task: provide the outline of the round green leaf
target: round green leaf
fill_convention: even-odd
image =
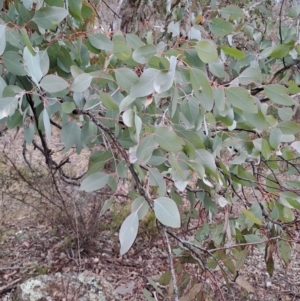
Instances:
[[[74,102],[67,101],[69,102],[65,102],[61,104],[62,111],[67,114],[69,114],[73,112],[73,111],[76,107]]]
[[[156,218],[164,225],[170,227],[175,228],[179,228],[181,224],[180,220],[180,216],[178,208],[176,204],[172,199],[165,197],[159,197],[161,198],[157,198],[154,202],[154,210]]]
[[[134,123],[134,114],[132,109],[129,109],[125,111],[122,116],[124,124],[129,127],[132,127]]]
[[[113,52],[119,60],[125,61],[126,60],[130,59],[131,55],[131,49],[128,45],[121,41],[117,41],[115,42],[114,43]]]
[[[136,154],[137,158],[143,162],[147,163],[147,162],[151,157],[154,150],[158,147],[158,143],[156,142],[155,141],[153,135],[148,135],[141,140],[137,148]]]
[[[291,107],[285,107],[281,108],[278,108],[278,114],[281,120],[288,121],[286,120],[291,120],[294,114],[294,113]]]
[[[5,98],[0,98],[0,120],[4,118],[12,115],[15,111],[18,105],[18,97],[3,97]]]
[[[97,49],[106,51],[110,52],[113,51],[114,43],[105,35],[100,33],[96,33],[96,34],[89,35],[88,38],[91,44]]]
[[[127,34],[126,37],[126,41],[128,45],[134,49],[136,49],[144,45],[144,44],[138,36],[134,34]]]
[[[150,44],[149,45],[145,45],[135,49],[132,55],[133,60],[141,64],[144,64],[148,62],[157,52],[157,51],[154,45]]]
[[[222,19],[218,18],[213,18],[209,23],[209,28],[212,33],[216,36],[219,37],[223,37],[231,33],[233,33],[232,32],[234,28],[232,24]]]
[[[159,72],[159,70],[151,68],[147,69],[146,69],[136,83],[131,87],[130,92],[130,96],[134,98],[147,96],[153,93],[154,91],[154,81],[156,77]]]
[[[176,62],[177,61],[176,57],[172,56],[170,59],[170,67],[168,71],[159,71],[154,81],[154,88],[157,93],[162,93],[169,90],[172,86],[174,79],[175,74]]]
[[[216,49],[214,45],[211,41],[207,40],[203,40],[199,42],[198,42],[195,47],[197,51],[199,58],[205,63],[209,63],[213,62],[218,58],[218,54]]]
[[[60,133],[62,143],[64,143],[65,149],[64,147],[64,151],[68,151],[73,145],[78,143],[78,137],[80,137],[80,129],[76,122],[74,120],[62,125],[64,126],[62,128],[62,129]]]
[[[90,85],[92,80],[92,76],[86,73],[82,73],[77,76],[74,81],[70,88],[72,91],[77,92],[83,92],[88,89]]]
[[[99,95],[102,102],[105,107],[112,110],[118,110],[118,107],[111,96],[109,94],[102,92],[100,92]]]
[[[277,128],[273,128],[271,131],[269,139],[270,146],[274,149],[277,150],[281,142],[281,138],[282,134],[281,130]]]
[[[34,16],[32,20],[34,22],[40,27],[46,29],[51,29],[55,27],[68,15],[68,11],[66,9],[58,7],[54,7],[46,6],[48,7],[43,7],[36,11]]]
[[[79,189],[88,192],[90,192],[95,191],[101,189],[107,184],[109,179],[109,175],[105,173],[99,172],[97,172],[90,175],[86,178],[83,181]]]
[[[40,82],[42,88],[46,91],[50,93],[61,91],[67,88],[69,85],[67,81],[56,75],[47,75],[42,79],[41,84]]]
[[[148,212],[149,208],[149,206],[145,199],[141,195],[141,197],[136,198],[133,202],[131,206],[131,212],[137,212],[139,220],[140,220],[144,218]]]
[[[138,77],[136,73],[130,69],[128,68],[119,68],[115,70],[115,75],[117,84],[123,89],[129,92],[132,86],[138,79]]]
[[[225,90],[226,97],[233,106],[242,110],[246,112],[253,113],[257,113],[258,109],[253,97],[251,97],[248,91],[240,87],[231,87]]]
[[[262,75],[260,69],[251,67],[250,67],[246,69],[238,76],[239,81],[241,85],[248,85],[254,83],[261,83],[262,81]]]
[[[5,66],[8,71],[15,75],[24,76],[27,74],[24,68],[23,60],[21,56],[16,52],[12,51],[8,51],[7,53],[6,51],[2,57],[3,62]]]
[[[283,58],[288,55],[288,54],[290,50],[290,46],[285,44],[280,44],[276,46],[272,52],[270,56],[274,58]]]
[[[166,127],[158,127],[155,129],[154,136],[154,140],[164,149],[171,152],[177,152],[181,150],[182,148],[183,140],[179,137],[176,135],[174,131]]]
[[[269,85],[265,85],[264,89],[266,96],[270,98],[273,102],[283,105],[287,105],[287,106],[296,104],[295,103],[294,101],[288,94],[287,96],[288,89],[285,87],[281,85],[277,84],[273,84]]]
[[[244,15],[243,10],[238,7],[239,6],[233,5],[229,5],[224,7],[220,10],[220,13],[225,17],[227,17],[229,15],[231,19],[236,20],[239,18],[242,18]]]
[[[290,121],[284,121],[280,123],[276,126],[282,131],[283,134],[296,134],[300,132],[300,126],[294,122]]]
[[[225,74],[224,63],[220,60],[218,59],[217,61],[210,63],[209,64],[209,70],[211,73],[219,78],[224,78]],[[215,100],[217,101],[216,97]]]

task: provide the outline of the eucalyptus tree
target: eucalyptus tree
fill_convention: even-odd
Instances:
[[[3,7],[0,16],[0,119],[8,128],[23,127],[26,145],[33,143],[44,156],[48,169],[58,171],[63,180],[71,179],[64,171],[65,162],[56,162],[48,144],[54,127],[58,128],[65,152],[73,148],[78,154],[84,149],[92,149],[87,172],[79,184],[82,191],[91,192],[109,188],[112,195],[124,181],[132,184],[128,195],[131,200],[131,213],[123,222],[119,234],[122,256],[131,248],[138,234],[139,223],[149,211],[153,212],[168,244],[171,273],[176,301],[186,288],[176,284],[177,273],[171,258],[178,256],[177,267],[186,263],[187,254],[200,270],[214,274],[214,270],[219,268],[228,284],[236,279],[237,272],[244,264],[250,245],[265,250],[266,268],[271,275],[274,270],[274,257],[276,252],[285,265],[289,264],[300,201],[299,162],[300,144],[299,139],[300,125],[291,119],[298,106],[300,91],[299,3],[287,8],[288,3],[283,2],[272,8],[278,12],[276,19],[263,1],[222,5],[212,0],[209,7],[201,7],[197,1],[186,1],[186,6],[169,3],[162,10],[166,15],[158,32],[155,23],[138,32],[107,32],[90,25],[98,16],[96,2],[49,0],[41,1],[17,0]],[[184,228],[191,237],[186,241],[176,229]],[[171,251],[169,237],[178,242],[177,248]],[[104,205],[107,209],[115,199],[109,197]],[[149,9],[157,2],[148,2]],[[145,291],[148,300],[154,299]],[[192,275],[189,285],[195,283]],[[196,231],[189,230],[196,226]]]

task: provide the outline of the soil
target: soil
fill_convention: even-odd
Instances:
[[[95,239],[87,244],[75,245],[72,237],[68,237],[65,232],[55,228],[41,213],[53,214],[53,210],[44,208],[50,205],[39,201],[36,195],[24,192],[10,172],[7,166],[1,165],[2,180],[0,185],[2,194],[0,201],[0,300],[15,300],[14,295],[17,285],[29,278],[37,275],[46,274],[89,271],[101,275],[113,285],[118,293],[122,296],[122,300],[147,300],[143,293],[146,288],[151,293],[153,300],[172,300],[169,296],[173,288],[167,284],[158,284],[157,290],[150,284],[151,280],[157,280],[169,270],[168,255],[162,233],[154,223],[150,229],[142,225],[140,232],[132,248],[123,256],[119,256],[118,228],[122,222],[122,217],[118,219],[118,213],[122,216],[120,208],[125,208],[128,200],[120,194],[115,200],[120,206],[114,207],[119,213],[109,211],[99,220],[100,224],[98,229],[95,233]],[[284,301],[300,300],[300,245],[294,243],[291,264],[286,269],[278,258],[275,259],[275,270],[272,278],[268,275],[264,261],[264,250],[257,248],[248,248],[249,254],[244,265],[240,270],[235,282],[230,281],[230,287],[226,285],[219,269],[212,270],[211,274],[201,271],[197,265],[193,263],[185,265],[185,272],[180,271],[178,260],[174,261],[178,274],[178,285],[182,286],[189,273],[189,279],[194,279],[202,290],[202,294],[197,294],[197,299],[184,297],[179,300],[260,300],[271,301],[280,300]],[[5,132],[0,141],[3,151],[10,155],[18,166],[26,166],[23,159],[22,133]],[[75,176],[85,171],[89,152],[85,152],[80,156],[72,154],[72,160],[75,164],[67,170]],[[35,166],[40,166],[42,171],[44,165],[43,160],[32,148],[28,147],[28,155]],[[60,140],[54,137],[50,144],[52,149],[61,148]],[[184,290],[187,296],[192,291],[192,287],[189,283]],[[13,186],[16,194],[7,194]],[[176,247],[175,243],[171,240],[172,246]],[[72,192],[76,195],[76,187]],[[65,157],[71,154],[67,153]]]

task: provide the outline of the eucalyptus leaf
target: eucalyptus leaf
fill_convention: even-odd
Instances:
[[[234,28],[232,24],[227,21],[224,20],[219,18],[214,18],[210,20],[209,24],[209,28],[212,33],[217,37],[223,37],[231,33],[233,33],[232,32]]]
[[[137,212],[133,212],[126,218],[122,225],[120,229],[119,235],[120,245],[121,243],[120,255],[124,255],[130,249],[134,242],[136,238],[138,231],[139,222],[138,220],[138,216]]]
[[[48,7],[43,7],[36,11],[32,20],[34,22],[40,27],[46,29],[51,29],[55,27],[68,15],[68,11],[66,9],[58,7],[54,7],[46,6]]]
[[[88,89],[90,85],[92,80],[92,76],[86,73],[82,73],[77,76],[74,81],[70,88],[72,91],[77,92],[83,92]]]
[[[46,91],[50,93],[61,91],[65,89],[69,86],[68,82],[62,78],[55,75],[47,75],[42,79],[41,84],[40,82],[42,88]]]
[[[37,53],[34,55],[32,55],[32,54],[27,47],[24,48],[23,57],[25,65],[25,69],[27,72],[27,73],[37,85],[43,76],[42,69],[41,71],[40,57],[38,53]]]
[[[154,136],[154,140],[164,149],[168,151],[175,152],[182,150],[183,140],[176,135],[175,132],[170,129],[166,127],[158,127],[155,129]]]
[[[15,111],[17,107],[18,103],[18,98],[17,96],[15,97],[8,97],[0,98],[0,120],[4,118],[12,115]]]
[[[243,111],[251,113],[256,113],[258,110],[257,106],[254,100],[250,95],[248,91],[240,87],[231,87],[224,90],[227,98],[232,105],[242,110]]]
[[[137,81],[137,82],[133,84],[130,90],[130,96],[134,98],[140,97],[147,96],[153,93],[154,91],[154,81],[156,77],[159,72],[158,70],[151,68],[147,69],[146,69]]]
[[[215,61],[218,57],[218,54],[216,49],[213,43],[209,40],[201,40],[201,41],[197,43],[195,47],[197,51],[199,58],[205,63],[211,63]]]
[[[6,39],[5,30],[6,26],[1,24],[0,25],[0,55],[2,55],[5,49],[6,45]]]
[[[114,51],[113,50],[114,45],[112,41],[105,35],[100,33],[96,33],[88,36],[88,38],[90,42],[96,49],[103,50],[110,52]]]
[[[277,84],[272,84],[270,85],[266,85],[264,88],[265,94],[274,102],[278,104],[285,105],[294,105],[295,103],[293,99],[289,96],[287,94],[288,89],[281,85]]]
[[[123,89],[129,92],[132,86],[138,79],[138,77],[135,72],[127,68],[119,68],[115,70],[115,75],[117,84]]]
[[[176,204],[172,199],[165,197],[161,197],[154,200],[154,210],[156,218],[164,225],[170,227],[175,228],[179,228],[181,223],[180,220],[180,216],[178,208]]]
[[[3,62],[8,71],[15,75],[25,76],[27,74],[25,70],[23,60],[21,56],[16,52],[12,51],[8,51],[4,53],[2,57]]]
[[[212,89],[207,77],[206,76],[201,70],[193,68],[190,72],[190,78],[192,86],[193,87],[195,96],[206,110],[209,111],[211,110],[214,104],[214,100],[213,93]]]
[[[245,58],[245,53],[240,50],[239,50],[235,48],[233,48],[229,46],[221,46],[220,48],[227,54],[237,59],[241,59]]]
[[[98,190],[102,188],[107,184],[109,179],[109,175],[105,173],[101,172],[95,172],[84,179],[79,189],[88,192],[90,192]]]
[[[149,44],[151,45],[145,45],[141,46],[133,51],[132,56],[133,60],[141,64],[145,64],[146,63],[155,55],[157,51],[155,47],[156,46]]]

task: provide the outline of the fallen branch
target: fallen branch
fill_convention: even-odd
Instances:
[[[0,294],[1,294],[10,290],[16,286],[22,279],[23,278],[18,278],[13,281],[4,286],[0,287]]]

